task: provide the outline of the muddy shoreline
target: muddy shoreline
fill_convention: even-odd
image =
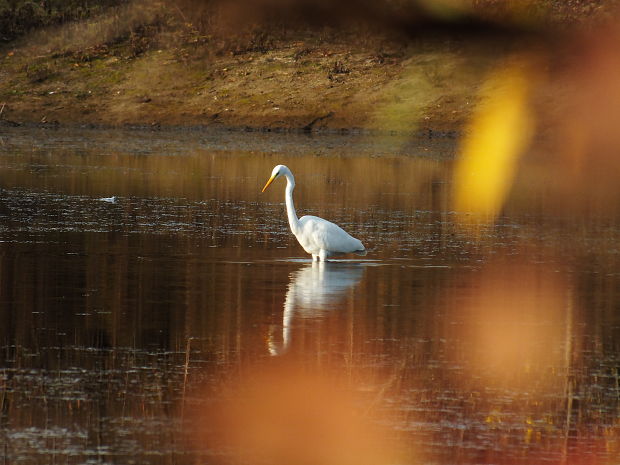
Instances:
[[[382,130],[359,127],[343,128],[336,128],[324,127],[316,128],[277,126],[276,127],[262,126],[183,125],[149,124],[134,124],[128,123],[115,125],[100,123],[61,123],[57,121],[47,122],[0,120],[0,128],[18,128],[52,130],[96,130],[107,131],[112,130],[145,131],[179,133],[188,132],[192,133],[205,132],[252,133],[265,133],[301,135],[305,134],[316,135],[355,135],[377,137],[394,136],[415,139],[458,139],[463,132],[457,129],[451,130],[439,130],[428,128],[411,131]]]

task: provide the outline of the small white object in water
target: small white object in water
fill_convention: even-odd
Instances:
[[[98,199],[98,200],[111,203],[115,203],[116,201],[116,197],[114,196],[111,197],[103,198]]]

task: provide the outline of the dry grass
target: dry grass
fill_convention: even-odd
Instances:
[[[31,54],[36,55],[58,52],[79,51],[102,44],[109,44],[121,40],[131,38],[132,33],[146,26],[162,21],[163,9],[163,3],[146,0],[135,0],[130,3],[110,9],[106,14],[93,18],[64,24],[59,26],[42,29],[23,39],[21,43]]]
[[[61,123],[196,125],[313,128],[344,128],[359,127],[408,132],[421,128],[458,130],[468,118],[484,73],[494,61],[505,56],[509,47],[492,43],[465,44],[456,39],[415,41],[372,32],[370,28],[340,24],[330,28],[283,28],[277,19],[272,22],[248,22],[231,31],[225,28],[246,15],[235,16],[234,8],[219,10],[221,3],[188,1],[177,4],[164,1],[137,0],[111,9],[104,15],[39,31],[0,51],[3,78],[0,82],[0,104],[6,104],[3,119],[17,121],[57,121]],[[257,5],[269,11],[275,4],[265,0]],[[248,4],[239,0],[229,4],[239,7]]]
[[[111,124],[194,124],[235,126],[304,127],[319,119],[314,127],[362,127],[413,131],[419,126],[455,128],[467,117],[470,86],[484,68],[475,52],[460,50],[447,51],[446,46],[430,47],[423,52],[378,35],[361,39],[346,31],[332,31],[317,35],[305,32],[290,33],[288,39],[263,42],[261,47],[244,47],[242,41],[231,40],[227,45],[215,39],[208,39],[187,25],[161,21],[163,4],[135,3],[117,10],[107,17],[64,26],[58,29],[43,31],[11,50],[3,59],[9,78],[0,83],[0,102],[7,104],[5,119],[23,121],[85,122]],[[402,119],[403,109],[410,113]]]

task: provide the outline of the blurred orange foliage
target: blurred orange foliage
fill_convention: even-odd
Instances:
[[[451,340],[459,341],[458,345],[452,348],[452,358],[465,366],[465,379],[478,379],[483,386],[498,385],[507,385],[533,392],[546,393],[549,389],[562,391],[573,354],[571,350],[572,324],[572,305],[567,283],[556,273],[545,268],[499,262],[487,266],[481,273],[477,273],[471,285],[475,290],[472,296],[469,286],[461,287],[463,295],[458,292],[450,306],[447,328]],[[468,303],[464,306],[457,303],[465,297]]]
[[[283,364],[254,371],[243,376],[244,380],[226,388],[225,400],[216,408],[207,412],[198,421],[201,431],[206,432],[199,436],[200,441],[216,441],[233,449],[240,459],[255,463],[314,465],[374,465],[395,463],[397,452],[395,442],[387,439],[387,435],[364,414],[363,405],[354,393],[348,389],[338,380],[323,374],[307,373],[298,368]]]

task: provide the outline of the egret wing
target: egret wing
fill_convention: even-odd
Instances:
[[[322,249],[332,253],[348,253],[365,250],[363,244],[357,239],[353,237],[337,225],[321,218],[313,216],[305,216],[300,219],[302,227],[304,238],[313,244],[316,249]]]

